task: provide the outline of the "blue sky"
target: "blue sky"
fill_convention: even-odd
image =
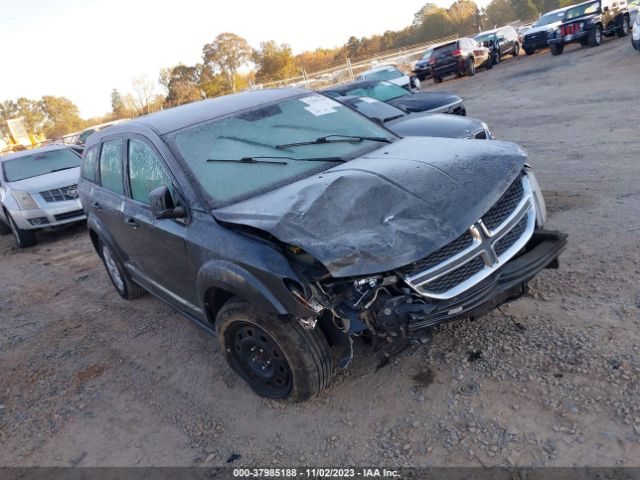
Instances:
[[[82,116],[87,117],[105,114],[110,110],[110,92],[115,87],[125,93],[130,90],[132,78],[144,75],[155,81],[161,68],[181,63],[192,64],[200,60],[202,46],[221,32],[233,32],[247,39],[253,47],[258,47],[261,40],[273,40],[290,44],[295,53],[318,47],[331,47],[343,44],[350,35],[363,36],[402,28],[410,24],[414,14],[427,0],[378,1],[374,0],[325,0],[316,3],[294,0],[269,1],[247,0],[236,1],[156,0],[0,0],[0,57],[3,63],[0,69],[0,100],[22,97],[38,98],[45,94],[66,96],[79,106]],[[452,0],[435,0],[436,5],[448,6]]]

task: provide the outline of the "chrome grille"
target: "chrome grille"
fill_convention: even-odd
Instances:
[[[74,200],[78,198],[78,190],[77,185],[72,185],[55,189],[40,192],[40,194],[45,201],[50,203],[64,201]]]
[[[494,248],[497,255],[499,256],[505,253],[523,234],[526,230],[527,226],[527,218],[525,215],[516,226],[505,235],[498,241],[496,243]]]
[[[529,240],[535,228],[536,215],[532,189],[529,179],[525,175],[518,177],[490,210],[464,234],[424,259],[399,269],[408,285],[421,295],[435,299],[446,299],[453,298],[476,284],[493,273],[520,251]]]
[[[490,230],[494,230],[498,226],[510,215],[521,200],[524,194],[524,190],[523,183],[521,178],[517,178],[491,209],[487,213],[482,216],[482,221]]]
[[[429,283],[429,291],[437,293],[442,293],[447,291],[464,281],[468,279],[483,269],[485,264],[482,258],[478,256],[469,262],[447,274],[440,277],[434,281]]]
[[[470,232],[468,231],[462,235],[452,242],[451,242],[423,259],[406,266],[400,269],[400,272],[410,275],[413,272],[426,270],[436,265],[461,252],[473,244],[473,238]]]

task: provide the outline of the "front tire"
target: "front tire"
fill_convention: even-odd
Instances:
[[[514,57],[518,57],[520,53],[520,46],[517,42],[514,47],[513,54],[512,56]]]
[[[618,37],[626,37],[629,32],[630,27],[629,23],[629,19],[627,16],[623,16],[622,19],[622,23],[620,27],[617,32]]]
[[[525,48],[525,54],[528,56],[534,55],[535,53],[535,49],[529,49]]]
[[[0,221],[0,235],[7,235],[12,233],[12,229],[10,225],[5,224],[1,219]],[[5,215],[7,215],[6,212]]]
[[[33,246],[36,244],[36,240],[35,231],[31,230],[23,230],[18,227],[12,217],[7,213],[7,217],[10,223],[11,229],[13,233],[16,240],[17,247],[20,249],[28,248]]]
[[[127,300],[131,300],[140,297],[145,294],[145,290],[140,286],[133,282],[131,278],[127,274],[121,262],[115,256],[111,249],[105,243],[100,242],[100,254],[110,279],[114,287],[120,296]]]
[[[491,70],[493,67],[493,60],[491,56],[489,56],[486,61],[485,66],[486,70]]]
[[[273,315],[258,311],[242,299],[233,298],[223,305],[216,318],[216,329],[221,347],[231,368],[244,380],[256,394],[268,398],[293,402],[300,402],[315,396],[329,386],[333,373],[333,355],[324,335],[318,327],[310,331],[304,329],[296,319],[284,320]]]
[[[553,56],[557,56],[562,54],[564,49],[564,45],[560,44],[551,44],[550,47],[551,52]]]
[[[592,47],[596,47],[601,45],[602,41],[602,29],[600,25],[596,25],[591,31],[589,34],[589,45]]]
[[[432,75],[434,76],[432,77],[435,84],[439,84],[443,82],[443,81],[442,77],[436,75]]]

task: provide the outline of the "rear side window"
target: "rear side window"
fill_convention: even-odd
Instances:
[[[123,181],[122,150],[122,140],[112,140],[103,143],[100,159],[100,174],[101,186],[117,194],[124,195]]]
[[[98,146],[94,146],[87,152],[82,162],[82,176],[84,179],[94,183],[97,181],[97,170],[98,150]]]
[[[159,187],[166,186],[172,191],[172,183],[162,163],[151,148],[146,143],[135,140],[130,140],[128,150],[129,177],[131,190],[131,195],[133,199],[148,205],[150,192]]]

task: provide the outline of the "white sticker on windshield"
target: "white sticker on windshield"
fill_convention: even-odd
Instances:
[[[372,104],[379,103],[379,101],[373,98],[369,97],[361,97],[360,100],[364,102]]]
[[[299,100],[308,105],[305,109],[314,115],[319,116],[332,113],[335,113],[335,108],[340,106],[340,104],[328,98],[317,95],[302,98]]]

